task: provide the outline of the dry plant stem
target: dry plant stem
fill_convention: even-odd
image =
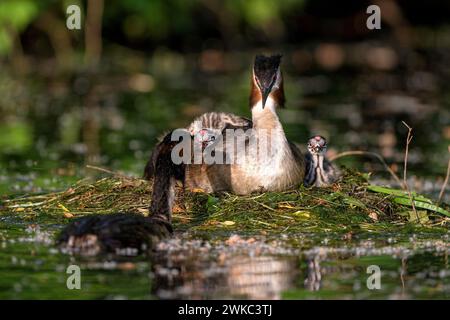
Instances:
[[[406,122],[402,121],[402,122],[408,129],[408,133],[407,137],[405,150],[404,165],[404,171],[403,175],[404,189],[408,192],[409,198],[410,199],[413,210],[419,223],[421,223],[416,209],[415,206],[413,197],[409,187],[407,183],[407,167],[409,151],[409,146],[413,138],[412,131],[412,129]]]
[[[330,161],[333,161],[340,158],[347,156],[355,155],[370,156],[377,158],[383,165],[385,168],[401,187],[403,184],[400,179],[395,173],[387,164],[382,156],[378,154],[373,152],[361,151],[347,151],[338,154],[333,157],[330,157]]]
[[[443,183],[439,196],[438,201],[438,205],[440,204],[443,198],[445,190],[449,180],[450,174],[450,158],[448,162],[448,163],[446,176]],[[450,146],[448,146],[448,150],[450,154]]]
[[[130,177],[128,177],[122,174],[108,170],[108,169],[103,168],[91,165],[86,165],[86,168],[95,170],[103,172],[110,174],[114,176],[120,177],[126,179],[130,179]]]

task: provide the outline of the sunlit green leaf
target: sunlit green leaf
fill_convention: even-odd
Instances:
[[[0,148],[4,151],[10,151],[19,152],[24,151],[31,146],[32,140],[32,134],[30,126],[28,124],[21,122],[12,122],[0,126]]]

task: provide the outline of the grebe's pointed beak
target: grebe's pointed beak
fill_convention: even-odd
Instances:
[[[273,85],[268,86],[270,87],[265,88],[261,88],[260,90],[262,98],[262,107],[264,110],[265,105],[270,94],[272,90]]]

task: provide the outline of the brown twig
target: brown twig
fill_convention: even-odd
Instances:
[[[443,198],[445,190],[449,180],[450,174],[450,157],[449,159],[447,169],[446,177],[445,177],[441,190],[439,194],[438,202],[438,206],[440,204]],[[449,144],[448,148],[449,154],[450,152],[450,146]]]
[[[382,156],[374,152],[360,151],[348,151],[337,154],[334,157],[330,157],[329,161],[333,161],[340,158],[347,156],[354,155],[371,156],[376,158],[382,163],[386,170],[387,170],[400,186],[402,186],[402,183],[400,179],[391,168],[387,164]]]
[[[402,121],[402,122],[408,129],[408,133],[406,141],[405,153],[404,160],[404,169],[403,176],[404,188],[407,192],[414,212],[419,223],[420,223],[420,219],[416,210],[413,196],[407,183],[407,167],[409,152],[409,146],[413,138],[412,131],[412,129],[406,122]]]
[[[86,168],[95,170],[103,172],[116,176],[126,179],[132,179],[132,178],[117,172],[114,172],[110,170],[103,168],[91,165],[86,165]]]

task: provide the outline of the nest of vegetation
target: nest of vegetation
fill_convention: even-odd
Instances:
[[[296,189],[284,192],[270,192],[245,196],[239,196],[227,193],[213,195],[200,192],[183,192],[181,186],[177,187],[176,203],[173,209],[173,218],[175,230],[211,230],[222,229],[226,231],[255,232],[352,232],[359,230],[372,232],[390,230],[407,225],[412,225],[435,229],[440,227],[448,231],[448,205],[435,206],[428,198],[417,195],[416,211],[413,211],[407,197],[402,191],[371,186],[363,174],[347,170],[340,181],[327,188],[306,188],[302,186]],[[26,217],[43,214],[57,216],[68,222],[75,217],[91,214],[106,214],[118,212],[133,212],[148,215],[152,188],[152,183],[141,179],[116,176],[101,179],[93,183],[81,181],[65,191],[4,200],[0,210],[22,214]]]

